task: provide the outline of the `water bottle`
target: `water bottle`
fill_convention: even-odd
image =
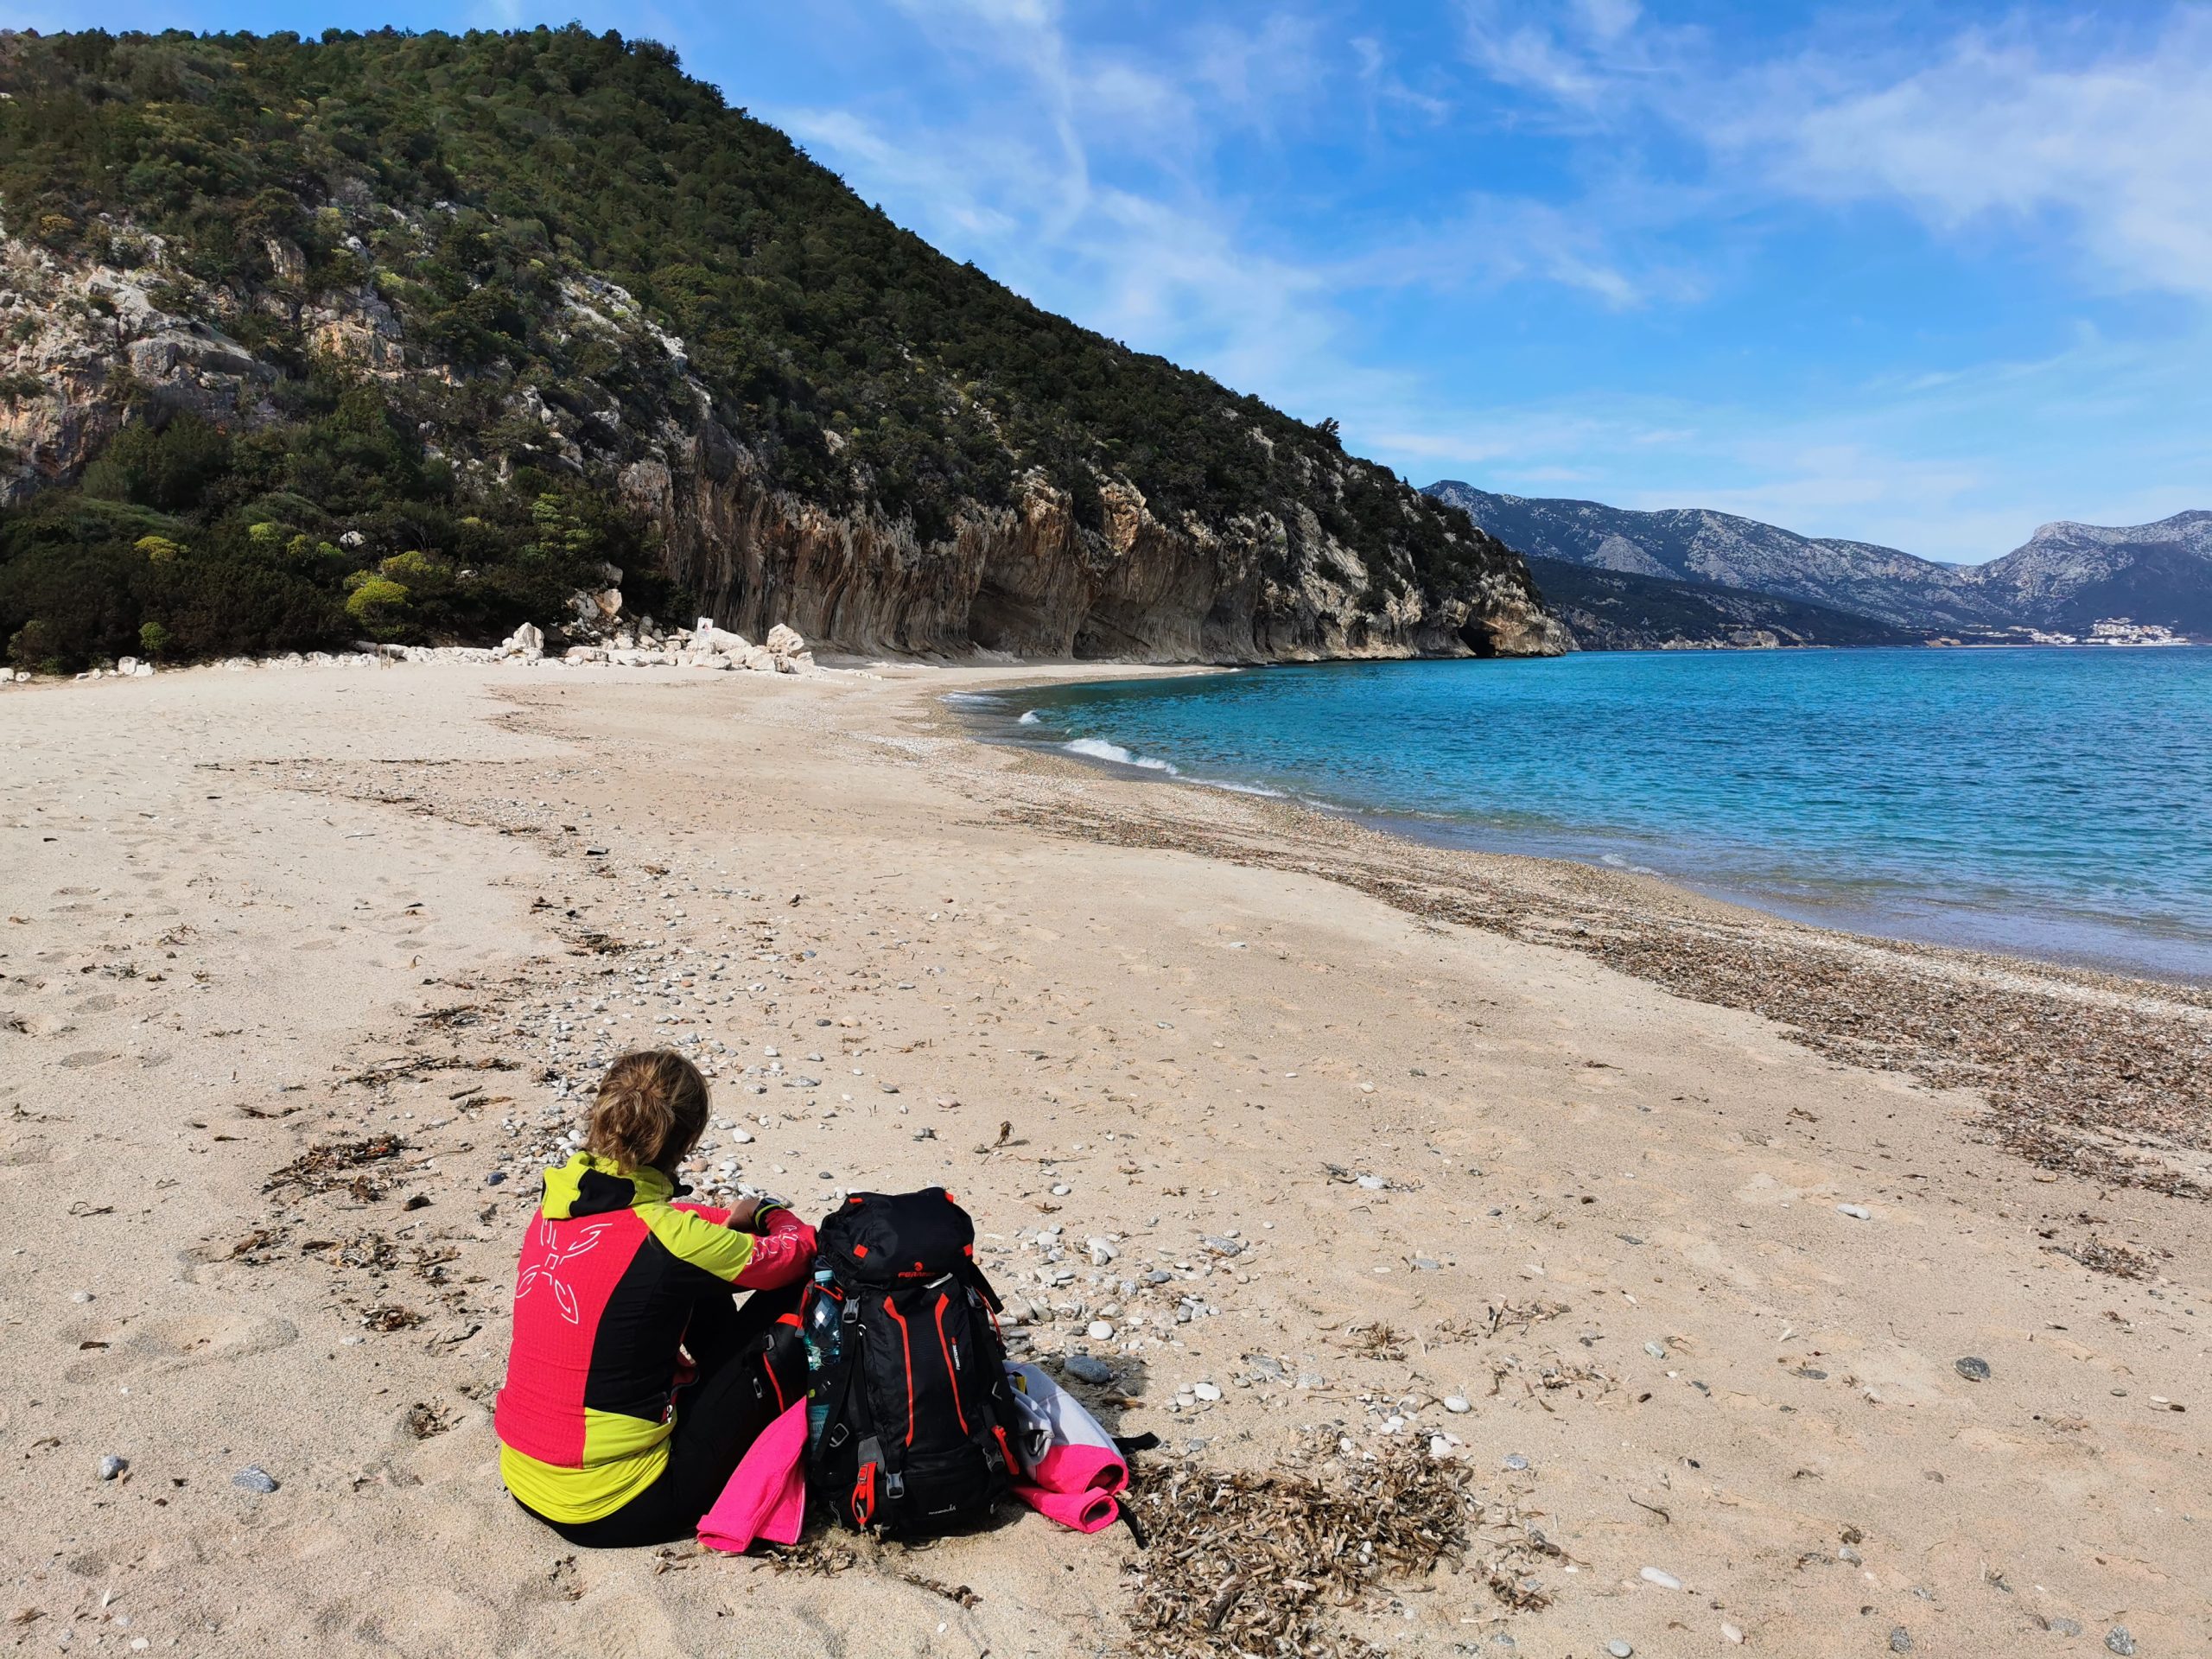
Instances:
[[[813,1289],[808,1300],[802,1329],[810,1382],[807,1412],[808,1441],[810,1449],[818,1440],[825,1426],[830,1407],[828,1390],[842,1354],[842,1306],[831,1291],[833,1274],[827,1267],[816,1269]]]

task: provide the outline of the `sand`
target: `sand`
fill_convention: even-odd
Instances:
[[[895,669],[806,678],[409,665],[382,671],[206,671],[0,692],[0,1551],[11,1647],[219,1654],[1104,1654],[1127,1645],[1141,1555],[1125,1530],[1083,1539],[1036,1518],[829,1574],[693,1552],[575,1553],[504,1497],[488,1420],[533,1173],[605,1052],[683,1039],[715,1070],[718,1128],[701,1171],[826,1210],[838,1192],[947,1183],[970,1209],[1031,1352],[1093,1354],[1116,1381],[1081,1389],[1126,1432],[1160,1434],[1155,1478],[1266,1471],[1317,1443],[1344,1464],[1437,1436],[1482,1495],[1467,1558],[1331,1616],[1337,1630],[1397,1653],[1786,1653],[2202,1652],[2211,1642],[2202,995],[1817,934],[1624,875],[1417,849],[1287,808],[975,743],[940,698],[1040,671]],[[2055,1126],[2035,1081],[2073,1065],[2099,1108]]]

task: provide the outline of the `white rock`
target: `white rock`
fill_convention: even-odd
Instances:
[[[1106,1341],[1113,1338],[1115,1328],[1111,1324],[1104,1320],[1094,1320],[1086,1326],[1086,1336],[1093,1341]]]
[[[503,643],[501,649],[504,652],[535,661],[543,656],[544,635],[534,624],[524,621]]]
[[[1683,1588],[1682,1581],[1670,1573],[1655,1567],[1647,1566],[1641,1569],[1639,1576],[1642,1580],[1662,1589],[1678,1591]]]
[[[1852,1204],[1840,1204],[1836,1206],[1839,1211],[1847,1217],[1861,1220],[1871,1219],[1872,1211],[1866,1206]]]
[[[1192,1386],[1192,1392],[1199,1401],[1215,1402],[1222,1399],[1222,1390],[1217,1385],[1209,1382],[1200,1382]]]
[[[1471,1409],[1471,1403],[1465,1397],[1457,1395],[1445,1397],[1441,1402],[1446,1412],[1455,1414],[1465,1414]]]
[[[127,656],[118,658],[115,671],[120,676],[128,676],[134,675],[139,664],[139,659],[134,657]]]
[[[708,620],[703,620],[690,639],[694,651],[710,652],[740,658],[753,649],[752,644],[741,634],[721,629]]]

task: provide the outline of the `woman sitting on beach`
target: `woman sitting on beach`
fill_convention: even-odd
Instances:
[[[709,1087],[697,1070],[677,1052],[627,1053],[609,1065],[589,1116],[583,1150],[544,1175],[544,1193],[518,1263],[511,1357],[495,1416],[503,1483],[519,1503],[571,1542],[588,1547],[652,1545],[690,1536],[749,1446],[785,1405],[761,1355],[777,1319],[795,1313],[814,1252],[814,1230],[779,1204],[747,1201],[731,1211],[677,1202],[676,1171],[699,1141],[709,1120]],[[733,1292],[755,1292],[739,1307]]]

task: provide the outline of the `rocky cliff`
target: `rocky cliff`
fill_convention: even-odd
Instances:
[[[0,37],[0,632],[35,624],[37,645],[150,625],[175,637],[175,571],[149,588],[132,557],[219,560],[231,584],[245,571],[288,628],[421,639],[510,627],[559,570],[647,563],[662,595],[752,635],[786,622],[831,650],[1167,661],[1554,652],[1567,646],[1514,552],[1312,426],[1049,315],[909,237],[654,48],[570,30],[463,36]],[[97,569],[123,589],[111,606],[70,607],[68,585]],[[41,574],[11,582],[6,561],[35,553]],[[116,505],[70,516],[55,497]]]

